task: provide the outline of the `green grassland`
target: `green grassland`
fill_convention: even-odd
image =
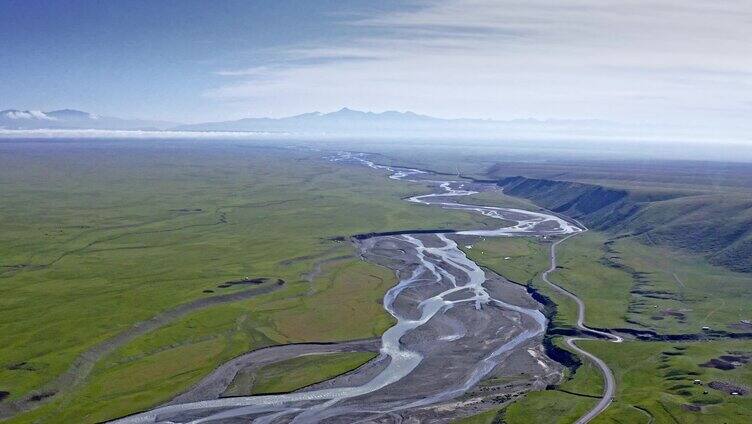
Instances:
[[[230,143],[144,142],[34,143],[0,143],[0,389],[16,400],[47,387],[68,369],[79,354],[163,312],[195,300],[249,290],[246,284],[222,284],[247,277],[285,281],[273,291],[250,298],[201,308],[117,346],[92,364],[90,372],[59,388],[60,393],[37,409],[8,420],[13,423],[98,422],[154,406],[189,387],[221,363],[253,348],[292,342],[344,340],[379,336],[392,322],[379,303],[396,278],[390,270],[359,260],[352,245],[332,238],[375,231],[439,228],[481,228],[498,226],[498,221],[470,214],[410,204],[400,199],[428,191],[423,185],[389,180],[382,171],[322,161],[319,153]],[[558,250],[560,268],[550,278],[578,295],[587,305],[586,323],[596,327],[628,327],[666,333],[698,333],[701,325],[727,331],[749,331],[738,326],[740,320],[752,318],[748,275],[709,265],[705,258],[652,245],[649,238],[618,238],[609,233],[592,231],[564,242]],[[630,342],[619,345],[594,341],[581,344],[608,362],[619,380],[617,400],[597,422],[647,422],[650,414],[659,422],[743,422],[750,413],[749,397],[731,398],[711,390],[705,397],[699,387],[685,388],[687,376],[751,382],[750,364],[726,372],[697,365],[731,350],[752,351],[748,342],[717,341],[685,343],[682,351],[667,343]],[[518,283],[531,285],[558,304],[554,326],[570,327],[576,315],[575,304],[544,285],[537,275],[547,267],[547,241],[523,238],[487,238],[464,250],[472,260]],[[505,422],[569,422],[593,405],[602,385],[598,372],[586,362],[555,389],[530,394],[502,411]],[[353,359],[329,355],[309,358],[293,373],[278,367],[265,381],[272,386],[280,381],[320,381],[324,372],[345,371],[357,366]],[[482,178],[484,171],[469,154],[458,163],[437,153],[420,159],[450,173],[469,169]],[[474,203],[533,209],[532,203],[494,191],[471,196]],[[691,412],[681,405],[702,404],[701,412]],[[497,411],[490,411],[477,422],[497,419]],[[409,165],[410,158],[384,158]],[[626,180],[613,183],[643,186]]]
[[[654,331],[699,332],[699,324],[708,324],[723,327],[723,323],[738,322],[739,308],[749,308],[742,291],[749,280],[745,275],[709,265],[704,261],[655,247],[647,248],[631,239],[620,239],[604,250],[607,237],[594,231],[565,242],[558,250],[563,267],[550,277],[582,297],[587,306],[587,321],[604,326],[609,323],[628,325],[623,319],[624,315],[645,321]],[[714,358],[740,352],[752,355],[752,341],[725,340],[698,342],[659,342],[633,341],[617,344],[601,341],[580,341],[580,346],[605,360],[616,376],[618,393],[614,403],[594,423],[634,422],[687,423],[746,422],[752,412],[750,396],[736,397],[706,387],[712,380],[732,382],[749,388],[752,383],[752,363],[742,364],[730,371],[698,366]],[[590,362],[584,361],[573,374],[568,369],[562,384],[546,391],[530,393],[505,408],[469,418],[470,422],[528,423],[533,422],[571,423],[595,404],[602,390],[602,376]],[[545,248],[531,249],[536,253],[526,257],[520,256],[518,265],[502,258],[535,241],[499,238],[482,241],[466,252],[481,264],[509,278],[514,275],[528,276],[534,273],[534,264],[545,270]],[[627,313],[631,303],[645,301],[644,296],[629,294],[633,283],[626,270],[611,267],[602,257],[605,251],[615,259],[650,274],[645,278],[653,288],[682,294],[683,298],[698,314],[688,313],[681,324],[675,316],[662,314],[664,320],[650,320],[658,311],[677,306],[650,297],[650,302],[659,302],[659,308],[649,306]],[[546,291],[537,278],[532,278],[532,284],[556,302],[558,313],[554,320],[555,326],[571,326],[575,315],[573,304],[552,291]],[[681,275],[682,287],[673,278],[673,273]],[[693,385],[693,379],[701,379],[706,385]],[[711,284],[719,284],[711,292],[704,288]],[[553,342],[564,348],[562,339],[557,337]],[[613,311],[602,305],[608,300]],[[519,266],[530,271],[520,274]],[[729,309],[719,310],[724,304]]]
[[[700,366],[711,359],[734,352],[752,353],[752,342],[740,341],[674,343],[629,341],[619,344],[600,341],[579,341],[579,345],[605,360],[614,373],[617,381],[617,391],[614,401],[605,412],[595,419],[593,423],[652,423],[656,424],[689,423],[746,423],[752,411],[752,401],[749,396],[736,396],[708,387],[708,382],[721,381],[749,387],[752,377],[752,366],[746,364],[731,370],[721,370]],[[591,366],[581,368],[563,384],[552,390],[531,393],[503,410],[501,416],[506,424],[535,422],[570,423],[596,404],[596,399],[580,395],[599,395],[602,386],[600,373]],[[693,384],[694,379],[702,380],[702,384]]]
[[[627,264],[637,272],[646,273],[644,289],[665,293],[660,299],[650,298],[654,311],[640,314],[644,317],[649,316],[649,325],[667,332],[690,332],[697,331],[697,327],[708,326],[714,329],[735,332],[750,332],[751,329],[739,326],[741,320],[752,320],[752,304],[749,300],[750,289],[752,278],[749,273],[732,272],[722,267],[711,265],[696,256],[689,255],[662,247],[652,246],[647,249],[641,244],[629,239],[622,239],[613,244],[613,249],[618,261]],[[660,312],[668,310],[682,312],[685,316],[667,316]],[[644,307],[649,311],[650,305],[639,305]]]
[[[574,293],[583,300],[586,305],[585,323],[592,326],[602,328],[621,328],[630,326],[625,320],[630,298],[630,293],[633,283],[631,276],[625,271],[610,266],[601,261],[603,253],[602,249],[603,243],[607,241],[604,235],[594,232],[588,232],[583,235],[572,238],[561,244],[557,251],[558,264],[560,269],[551,276],[551,280]]]
[[[163,401],[193,383],[221,362],[247,350],[276,343],[333,340],[377,336],[390,321],[378,303],[395,278],[390,271],[358,261],[351,245],[330,238],[365,232],[419,228],[490,227],[498,222],[469,214],[413,205],[399,199],[428,190],[421,185],[387,180],[383,172],[326,162],[317,153],[229,144],[195,146],[172,142],[96,142],[78,143],[3,144],[0,148],[0,268],[0,390],[10,392],[9,399],[18,399],[55,381],[82,352],[165,310],[200,298],[242,291],[246,286],[217,287],[225,282],[249,276],[285,280],[279,290],[247,300],[201,309],[127,343],[97,362],[89,376],[63,388],[53,401],[30,413],[20,415],[14,422],[93,422],[135,411]],[[304,277],[319,263],[344,256],[351,259],[333,263],[312,285]],[[363,322],[342,318],[363,317]]]
[[[585,324],[600,328],[627,328],[649,330],[664,334],[694,334],[702,332],[702,327],[731,332],[751,332],[741,321],[752,319],[752,303],[748,300],[752,277],[707,263],[703,258],[657,246],[647,246],[631,238],[614,238],[607,233],[588,231],[561,244],[557,250],[559,268],[549,279],[579,296],[586,304]],[[570,326],[576,316],[575,304],[540,282],[539,273],[548,267],[548,243],[539,239],[527,238],[487,238],[475,244],[472,249],[463,248],[467,255],[478,263],[515,282],[529,284],[557,303],[558,314],[553,321],[558,326]]]
[[[642,410],[653,416],[656,423],[694,423],[747,422],[752,414],[752,399],[748,396],[736,396],[708,387],[708,382],[721,381],[749,387],[752,382],[752,367],[748,364],[738,366],[731,371],[699,366],[714,358],[734,352],[752,353],[752,342],[746,341],[699,342],[689,343],[661,343],[627,342],[623,346],[595,341],[584,341],[582,346],[605,360],[613,368],[617,382],[617,392],[614,404],[593,422],[610,423],[623,422],[624,417],[631,415],[639,418]],[[696,405],[701,409],[693,412],[686,405]],[[695,379],[701,380],[703,385],[692,384]],[[644,416],[641,421],[634,422],[649,422]]]
[[[361,339],[379,336],[391,323],[391,317],[379,306],[383,293],[395,282],[394,275],[390,270],[354,259],[335,261],[312,283],[299,283],[293,288],[226,305],[209,308],[145,335],[115,351],[98,362],[86,384],[31,412],[17,417],[17,422],[32,422],[36,420],[83,420],[93,422],[143,409],[168,400],[175,394],[188,388],[220,364],[246,351],[265,346],[295,342]],[[332,367],[348,370],[351,362],[346,359],[342,364],[334,365],[341,357],[327,358]],[[331,311],[334,315],[323,317],[322,310]],[[292,369],[288,377],[294,376]]]
[[[562,268],[552,275],[552,279],[579,296],[587,304],[586,323],[595,327],[648,329],[665,334],[700,333],[702,327],[734,332],[749,331],[739,326],[740,321],[752,318],[752,305],[749,301],[749,290],[752,279],[748,274],[735,272],[709,264],[701,257],[654,246],[647,246],[631,238],[611,239],[605,233],[592,232],[564,241],[559,250],[559,263]]]
[[[456,423],[502,423],[509,424],[544,423],[569,424],[575,421],[590,408],[596,404],[597,398],[602,391],[602,378],[597,368],[588,362],[584,362],[573,374],[567,369],[564,382],[556,387],[545,391],[531,392],[505,407],[492,409],[492,410],[456,421]],[[562,347],[561,340],[557,338],[556,343]]]
[[[500,238],[502,237],[490,238],[483,237],[470,248],[463,247],[464,251],[470,259],[498,273],[511,281],[522,284],[532,283],[540,273],[548,267],[548,251],[547,247],[534,238],[520,237]]]
[[[223,395],[229,396],[256,394],[286,393],[332,378],[354,369],[374,358],[377,354],[369,352],[351,352],[320,355],[309,355],[278,362],[261,368],[250,375],[239,375],[233,383]]]
[[[452,424],[493,424],[498,421],[496,421],[499,414],[499,410],[493,409],[482,413],[477,414],[453,421]]]
[[[630,238],[611,239],[607,234],[591,231],[562,243],[557,250],[561,267],[549,277],[578,295],[586,304],[586,322],[593,326],[646,328],[663,334],[700,333],[703,325],[734,332],[740,329],[729,325],[750,314],[748,275],[710,265],[704,259],[655,246],[647,246]],[[693,379],[727,381],[749,387],[752,383],[752,364],[748,363],[729,371],[698,366],[713,358],[738,352],[752,353],[752,341],[715,341],[678,343],[634,341],[617,344],[600,341],[580,341],[579,345],[605,360],[616,376],[618,393],[615,401],[594,423],[613,423],[621,422],[686,423],[746,422],[752,412],[750,396],[736,397],[692,383]],[[532,392],[507,407],[468,418],[468,422],[528,423],[533,422],[571,423],[593,406],[602,391],[602,375],[589,361],[584,362],[574,373],[568,371],[562,384],[546,391]],[[558,304],[553,326],[570,327],[577,315],[574,303],[543,285],[535,273],[547,268],[547,243],[536,239],[497,238],[480,241],[465,252],[480,264],[510,279],[530,284]],[[554,337],[554,343],[563,348],[562,338]]]

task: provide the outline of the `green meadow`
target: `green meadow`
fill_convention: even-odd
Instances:
[[[652,416],[655,423],[719,423],[723,422],[734,423],[747,422],[752,414],[752,399],[748,396],[736,396],[715,387],[714,381],[748,388],[752,378],[752,366],[740,363],[729,369],[719,369],[707,366],[709,361],[723,357],[752,354],[752,342],[727,340],[718,342],[662,343],[627,342],[624,346],[594,341],[580,342],[582,347],[589,350],[605,360],[614,371],[617,382],[617,394],[613,404],[595,423],[612,423],[623,422],[627,416],[638,422],[649,422],[647,415]],[[701,384],[695,384],[695,380],[699,380]]]
[[[17,415],[11,422],[96,422],[137,411],[165,401],[191,385],[221,362],[251,349],[278,343],[340,340],[378,336],[392,322],[378,302],[395,280],[392,271],[359,261],[352,245],[332,238],[373,231],[488,226],[495,224],[487,218],[409,204],[400,198],[428,191],[425,187],[387,179],[383,173],[359,166],[334,164],[322,159],[320,153],[226,143],[216,145],[158,141],[152,142],[113,142],[7,143],[0,146],[0,229],[0,391],[10,392],[6,401],[22,399],[32,394],[53,397],[33,411]],[[248,290],[246,284],[224,284],[248,277],[285,281],[276,290],[253,298],[200,308],[111,349],[86,369],[62,382],[55,380],[69,369],[79,355],[157,315],[196,300]]]
[[[750,332],[740,322],[752,318],[752,305],[749,301],[750,276],[710,264],[699,256],[655,246],[646,246],[631,238],[609,238],[606,233],[590,232],[566,241],[559,247],[559,270],[552,275],[552,280],[578,295],[587,305],[585,322],[593,327],[646,329],[665,334],[694,334],[703,332],[702,327],[731,332]]]
[[[392,271],[360,260],[353,244],[341,239],[353,234],[411,229],[493,228],[499,221],[461,212],[414,205],[400,199],[429,191],[423,185],[389,180],[385,173],[356,165],[332,164],[318,152],[237,143],[111,142],[0,142],[0,392],[9,392],[2,405],[36,395],[45,399],[38,407],[7,420],[14,423],[99,422],[155,406],[190,387],[218,365],[251,349],[292,342],[351,340],[378,336],[394,322],[379,304],[396,279]],[[752,318],[748,275],[712,265],[702,257],[603,232],[588,231],[559,245],[559,267],[550,278],[579,296],[587,304],[586,323],[595,327],[643,329],[665,334],[698,334],[703,326],[730,332],[749,331],[740,322]],[[748,397],[735,397],[704,385],[712,380],[750,385],[750,364],[726,370],[701,366],[714,358],[752,351],[749,341],[712,341],[679,343],[630,341],[619,345],[600,341],[579,342],[607,362],[617,376],[617,400],[596,422],[741,422],[752,413]],[[570,327],[576,316],[575,304],[543,284],[538,275],[548,267],[548,240],[530,238],[484,238],[464,250],[470,258],[516,283],[530,285],[556,302],[555,327]],[[505,408],[470,418],[465,422],[571,422],[594,404],[602,388],[601,375],[586,361],[554,389],[529,394]],[[237,381],[232,390],[262,393],[294,390],[356,368],[373,356],[369,353],[308,356],[265,367]],[[471,196],[472,203],[535,209],[529,201],[493,191]],[[437,168],[450,174],[456,167],[471,169],[471,157],[459,158],[459,166],[437,154]],[[135,326],[166,314],[152,329],[134,332]],[[385,157],[383,161],[410,164],[410,159]],[[267,280],[258,286],[251,282],[259,277]]]
[[[738,396],[710,387],[712,382],[721,382],[748,388],[752,378],[750,365],[742,365],[730,370],[721,370],[701,365],[715,358],[741,352],[752,353],[752,343],[747,341],[698,342],[678,343],[628,341],[622,344],[599,341],[579,341],[579,345],[605,360],[614,373],[617,383],[617,392],[613,403],[593,423],[608,423],[745,423],[752,412],[752,401],[748,396]],[[595,404],[597,400],[591,396],[600,394],[602,389],[601,377],[597,370],[586,364],[559,386],[551,390],[532,393],[501,411],[498,416],[506,423],[549,422],[570,424]]]
[[[629,328],[637,330],[648,330],[663,334],[704,334],[703,327],[728,332],[751,332],[752,328],[741,323],[752,318],[752,304],[749,300],[749,289],[752,279],[747,273],[734,272],[722,267],[712,265],[699,256],[655,246],[647,246],[630,237],[615,238],[604,232],[590,231],[564,241],[557,249],[558,270],[551,274],[550,279],[580,297],[586,304],[585,323],[600,328]],[[486,238],[463,250],[472,259],[512,281],[532,286],[557,303],[558,313],[553,322],[559,326],[569,326],[577,316],[574,303],[561,296],[541,281],[538,275],[548,267],[548,241],[532,238]]]
[[[591,232],[565,242],[557,250],[564,266],[551,275],[551,279],[560,283],[584,299],[587,308],[586,323],[605,326],[609,323],[628,327],[625,317],[643,321],[658,333],[701,333],[698,326],[706,323],[733,331],[723,325],[738,319],[739,309],[749,307],[739,292],[749,280],[743,275],[709,265],[700,260],[654,247],[645,248],[628,239],[622,239],[605,250],[603,244],[609,239],[602,234]],[[605,341],[579,341],[578,345],[603,359],[613,371],[617,381],[617,393],[613,404],[593,423],[744,423],[752,414],[752,401],[748,395],[738,396],[709,387],[710,382],[722,382],[749,390],[752,380],[752,341],[727,339],[685,342],[628,341],[618,344]],[[562,383],[543,391],[530,393],[507,406],[470,417],[457,423],[571,423],[595,405],[603,389],[602,375],[588,360],[574,371],[566,370]],[[557,327],[571,326],[576,315],[573,303],[541,284],[534,271],[547,269],[547,246],[530,239],[499,238],[482,240],[465,252],[479,263],[512,280],[532,285],[557,303],[557,315],[552,318]],[[633,270],[614,269],[611,262],[602,260],[603,253],[618,256],[618,261],[646,272],[651,289],[681,294],[683,301],[699,313],[687,313],[680,323],[677,316],[659,312],[674,305],[677,300],[656,299],[629,293],[634,283],[630,277]],[[710,292],[702,290],[703,284],[727,282],[727,284]],[[630,304],[646,302],[641,309],[630,309]],[[554,337],[553,342],[564,349],[561,337]],[[720,359],[722,369],[708,365]],[[681,276],[682,285],[672,278],[674,273]],[[730,310],[716,310],[721,305],[731,306]],[[655,316],[663,316],[661,320],[650,319]],[[514,255],[527,251],[530,255]]]
[[[255,394],[287,393],[335,377],[362,365],[375,357],[376,353],[366,352],[353,352],[349,353],[338,353],[322,355],[308,355],[274,363],[263,367],[250,375],[238,375],[233,383],[224,394],[231,396]]]
[[[493,270],[511,281],[521,284],[531,284],[542,271],[548,267],[548,251],[547,246],[541,243],[536,238],[520,237],[503,238],[499,237],[483,237],[470,248],[466,247],[462,248],[470,259]]]

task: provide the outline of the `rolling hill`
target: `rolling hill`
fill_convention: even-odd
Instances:
[[[752,198],[744,193],[733,192],[705,193],[700,194],[678,190],[625,189],[585,183],[515,176],[503,178],[498,182],[507,194],[529,199],[541,206],[580,220],[590,228],[634,236],[645,243],[666,245],[704,255],[711,263],[724,266],[735,271],[752,272]]]

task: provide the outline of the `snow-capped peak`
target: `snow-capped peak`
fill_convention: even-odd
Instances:
[[[27,110],[23,111],[19,110],[7,110],[2,112],[2,116],[11,119],[15,120],[24,119],[33,119],[52,120],[56,120],[56,118],[46,115],[43,111]]]

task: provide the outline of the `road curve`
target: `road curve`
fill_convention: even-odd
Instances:
[[[604,361],[592,354],[578,347],[575,342],[579,340],[588,340],[583,338],[569,337],[564,340],[567,345],[579,354],[586,357],[599,367],[604,377],[604,392],[602,397],[598,403],[589,411],[578,419],[574,424],[584,424],[589,422],[607,408],[612,402],[615,392],[615,380],[612,372]]]
[[[575,424],[586,424],[606,409],[612,402],[615,392],[615,380],[612,372],[605,362],[601,359],[577,346],[575,342],[579,340],[587,340],[586,338],[578,337],[567,337],[564,342],[578,354],[587,358],[599,368],[604,378],[604,391],[601,399],[594,407],[576,421]],[[576,327],[585,332],[602,336],[607,338],[616,343],[622,342],[623,338],[619,336],[587,327],[584,323],[585,310],[585,306],[581,299],[572,293],[560,286],[551,282],[547,276],[557,268],[556,253],[556,247],[561,243],[570,238],[583,233],[573,233],[551,244],[550,249],[550,267],[540,275],[543,280],[558,292],[574,300],[578,307],[578,313]]]

